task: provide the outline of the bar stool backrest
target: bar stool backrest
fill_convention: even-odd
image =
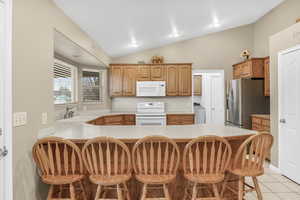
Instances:
[[[269,153],[273,143],[273,137],[271,134],[267,133],[261,133],[263,134],[258,134],[250,137],[240,146],[234,159],[233,165],[233,169],[240,169],[244,171],[246,172],[244,173],[250,172],[259,171],[263,170],[263,165],[268,154]]]
[[[97,137],[86,142],[82,150],[82,155],[85,167],[86,167],[90,175],[95,175],[108,176],[119,175],[130,174],[132,170],[131,163],[131,158],[129,150],[127,146],[122,141],[109,137]]]
[[[132,152],[133,166],[134,170],[137,175],[176,175],[179,164],[180,158],[180,154],[179,149],[176,143],[172,140],[166,137],[162,136],[149,136],[139,140],[134,146]]]
[[[83,172],[83,166],[80,149],[72,142],[68,140],[60,138],[54,137],[49,137],[37,141],[33,147],[32,153],[35,161],[42,175],[62,176],[75,175],[81,175]]]
[[[204,136],[195,139],[188,143],[184,149],[183,158],[183,168],[185,174],[204,175],[220,174],[224,174],[229,164],[232,152],[230,144],[224,138],[216,136]]]

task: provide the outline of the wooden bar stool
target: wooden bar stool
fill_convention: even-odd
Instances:
[[[99,137],[90,140],[86,142],[82,150],[82,155],[84,163],[90,175],[89,178],[91,182],[97,185],[97,190],[95,196],[95,200],[104,199],[115,200],[121,200],[125,199],[130,200],[130,195],[126,183],[132,176],[131,157],[128,147],[121,141],[113,138],[107,137]],[[116,191],[116,197],[105,197],[109,190]]]
[[[179,149],[176,143],[172,140],[166,137],[160,136],[149,136],[139,140],[134,146],[132,152],[133,166],[134,170],[136,179],[142,183],[143,183],[143,189],[142,191],[141,200],[146,200],[155,199],[164,200],[162,199],[171,200],[170,195],[168,189],[167,184],[171,183],[176,177],[177,171],[179,164],[180,156]],[[147,194],[151,188],[153,190],[162,189],[163,191],[164,197],[158,198],[151,197],[147,197]]]
[[[263,199],[261,191],[258,183],[257,176],[260,176],[264,174],[264,164],[266,157],[270,151],[273,143],[273,136],[267,133],[263,133],[252,136],[245,141],[239,148],[236,155],[233,160],[233,162],[229,169],[229,172],[239,177],[238,200],[243,200],[244,196],[246,192],[256,191],[258,199],[261,200]],[[252,177],[253,182],[255,187],[249,185],[244,182],[245,177]],[[224,183],[223,192],[227,186],[232,192],[234,190],[227,185],[228,179]],[[245,186],[251,188],[245,191]]]
[[[183,165],[184,175],[186,179],[190,181],[193,185],[192,195],[192,200],[201,199],[205,199],[214,200],[212,199],[221,200],[222,198],[218,188],[218,184],[223,182],[225,177],[225,172],[230,162],[232,152],[230,144],[222,137],[212,136],[203,136],[205,137],[200,137],[193,140],[187,144],[184,150],[183,157]],[[204,198],[206,197],[201,198],[197,197],[200,189],[201,189],[200,185],[208,186],[212,186],[214,197]],[[185,199],[188,195],[188,188],[186,188],[185,193]]]
[[[87,200],[87,198],[82,181],[84,179],[83,170],[83,166],[80,149],[72,142],[68,140],[63,139],[54,137],[51,137],[39,140],[38,140],[34,146],[32,151],[33,157],[40,171],[40,175],[44,183],[51,185],[48,194],[47,200],[57,199],[61,200],[66,199],[72,200],[79,199],[75,196],[77,195],[76,190],[80,191],[83,199]],[[64,194],[64,188],[67,188],[69,195]],[[76,187],[76,183],[79,183],[79,187]],[[59,189],[57,190],[55,186],[58,186]]]

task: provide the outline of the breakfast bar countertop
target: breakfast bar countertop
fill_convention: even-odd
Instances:
[[[116,138],[128,141],[135,141],[146,136],[153,135],[161,135],[169,137],[178,141],[186,141],[200,136],[209,135],[214,135],[231,138],[231,137],[246,136],[258,133],[255,131],[249,130],[236,127],[221,125],[211,125],[207,124],[189,125],[155,126],[98,126],[85,123],[86,121],[91,120],[91,116],[82,116],[72,119],[63,120],[57,121],[51,128],[42,129],[39,133],[38,137],[41,138],[52,136],[59,137],[67,139],[76,140],[84,140],[96,137],[103,136],[107,136]]]

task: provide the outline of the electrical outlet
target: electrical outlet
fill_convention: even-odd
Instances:
[[[45,125],[47,124],[47,118],[48,120],[47,112],[43,112],[45,113],[42,113],[42,124]]]
[[[23,126],[27,124],[27,112],[16,112],[18,113],[14,113],[14,127]]]

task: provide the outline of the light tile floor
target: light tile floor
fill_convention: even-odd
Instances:
[[[268,164],[266,164],[265,173],[263,176],[258,177],[259,182],[261,190],[262,190],[264,200],[300,200],[300,185],[297,184],[283,176],[271,170],[268,166]],[[246,198],[246,200],[255,200],[257,199],[255,191],[250,193],[247,193]],[[248,184],[253,185],[252,180],[248,178],[247,177],[246,181]]]

